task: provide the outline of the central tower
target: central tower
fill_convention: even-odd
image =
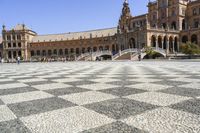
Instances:
[[[130,23],[130,18],[132,17],[131,12],[129,6],[128,0],[125,0],[123,4],[122,12],[119,20],[118,27],[118,32],[128,32],[129,27]]]

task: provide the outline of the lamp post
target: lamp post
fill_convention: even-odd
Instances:
[[[142,53],[141,49],[141,45],[139,39],[139,33],[141,30],[141,26],[140,25],[136,25],[137,31],[137,40],[138,54],[138,58],[140,62],[141,60],[141,51]]]

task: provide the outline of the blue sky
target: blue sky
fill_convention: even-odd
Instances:
[[[0,0],[0,26],[1,24],[0,30],[2,30],[2,25],[5,24],[7,28],[11,28],[15,25],[19,23],[24,23],[30,28],[35,31],[39,34],[49,34],[70,32],[90,30],[103,28],[116,27],[119,19],[122,7],[123,0]],[[129,0],[131,10],[133,15],[138,15],[143,14],[147,12],[147,7],[148,0]]]

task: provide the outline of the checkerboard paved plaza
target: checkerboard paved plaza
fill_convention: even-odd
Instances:
[[[155,133],[200,133],[200,63],[196,62],[152,62],[82,62],[60,63],[38,63],[22,64],[18,65],[14,64],[0,64],[0,132],[23,133],[27,132],[38,133],[74,133],[78,132],[89,133],[144,133],[148,132]]]

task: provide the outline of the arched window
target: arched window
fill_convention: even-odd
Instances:
[[[53,54],[56,55],[57,55],[57,49],[54,49],[54,50]]]
[[[52,55],[52,51],[50,50],[48,50],[48,56],[51,56]]]
[[[162,48],[162,37],[160,35],[158,38],[158,44],[159,48]]]
[[[134,38],[131,38],[129,41],[129,48],[136,48],[136,42]]]
[[[182,22],[182,29],[185,30],[186,28],[185,23],[185,19],[183,19]]]
[[[40,56],[40,50],[37,50],[37,56]]]
[[[59,55],[63,55],[63,50],[61,48],[59,51]]]
[[[82,53],[85,53],[85,48],[82,48]]]
[[[175,30],[177,29],[176,22],[175,21],[171,23],[171,28]]]
[[[96,52],[97,51],[97,47],[93,47],[93,52]]]
[[[87,52],[91,52],[91,48],[89,46],[87,49]]]
[[[182,37],[182,43],[187,43],[188,41],[188,37],[186,35]]]
[[[152,47],[156,47],[156,37],[153,35],[151,38],[151,45]]]
[[[109,46],[107,44],[105,47],[105,50],[109,50]]]
[[[35,56],[35,54],[33,50],[31,52],[31,57],[34,56]]]
[[[72,47],[70,50],[70,53],[74,53],[74,49]]]
[[[173,39],[172,35],[169,39],[169,51],[172,52],[173,52]]]
[[[42,56],[46,56],[46,51],[44,49],[42,52]]]
[[[103,51],[103,47],[101,46],[99,46],[99,51]]]
[[[76,48],[76,53],[78,56],[80,52],[79,49],[80,48]]]
[[[21,56],[21,51],[18,51],[18,56],[21,57],[22,55]]]
[[[177,53],[178,49],[178,38],[176,36],[174,42],[174,48],[176,49],[174,49]]]
[[[191,37],[191,42],[195,44],[198,44],[198,38],[196,34],[193,34]]]
[[[68,49],[65,49],[65,55],[68,55]]]
[[[167,36],[165,36],[164,39],[163,49],[167,49]]]

